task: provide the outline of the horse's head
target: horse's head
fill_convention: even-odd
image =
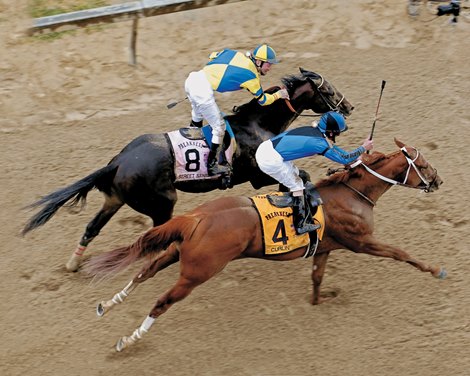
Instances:
[[[301,76],[292,76],[284,78],[282,81],[289,92],[291,104],[295,111],[300,112],[306,109],[310,109],[317,113],[324,113],[330,111],[336,111],[340,112],[345,116],[349,116],[352,112],[354,108],[341,92],[340,92],[330,83],[319,74],[300,68]]]
[[[436,169],[432,166],[416,148],[410,146],[406,146],[404,143],[395,138],[395,142],[404,156],[408,164],[408,167],[403,178],[403,185],[409,186],[423,190],[425,192],[432,192],[438,189],[443,182],[443,181],[438,174]]]

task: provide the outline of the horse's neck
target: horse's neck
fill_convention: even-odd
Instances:
[[[394,185],[380,178],[365,170],[360,178],[355,178],[351,179],[350,184],[356,189],[372,201],[375,202]],[[407,166],[397,153],[395,156],[389,156],[384,160],[372,165],[368,165],[369,168],[385,178],[395,181],[401,181],[403,175],[404,175]]]
[[[271,116],[267,116],[260,121],[259,126],[260,128],[272,133],[276,135],[281,133],[287,130],[288,128],[297,117],[298,115],[291,113],[285,113],[283,114],[272,114]]]
[[[270,105],[263,114],[259,115],[258,122],[258,126],[262,129],[266,131],[270,132],[276,135],[285,131],[292,123],[298,116],[299,113],[292,112],[286,104],[285,100],[281,99]]]

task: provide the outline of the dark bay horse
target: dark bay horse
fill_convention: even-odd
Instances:
[[[165,133],[141,135],[132,141],[104,167],[65,188],[60,189],[41,198],[28,207],[43,208],[29,220],[22,231],[22,235],[44,224],[63,206],[74,206],[84,202],[89,191],[95,188],[104,193],[105,201],[101,209],[88,224],[79,244],[66,265],[67,270],[75,271],[79,268],[84,252],[89,244],[118,210],[125,204],[137,211],[150,217],[154,226],[164,223],[171,218],[177,199],[177,190],[188,192],[206,192],[220,188],[220,180],[196,180],[176,183],[174,169],[175,159]],[[300,68],[300,75],[283,77],[282,82],[289,92],[290,101],[279,100],[268,106],[260,106],[255,99],[237,108],[236,112],[226,117],[232,127],[238,146],[232,162],[233,172],[232,183],[236,185],[249,181],[256,189],[276,182],[260,171],[254,157],[257,148],[261,142],[282,132],[305,110],[309,109],[317,113],[323,113],[333,109],[347,116],[351,114],[353,107],[345,97],[330,83],[319,74]]]
[[[87,264],[86,271],[95,276],[106,276],[120,271],[138,259],[145,259],[145,266],[130,283],[110,300],[98,304],[97,313],[101,317],[115,305],[121,303],[135,287],[169,265],[180,262],[180,275],[177,283],[160,297],[141,326],[135,330],[131,336],[122,337],[117,344],[118,352],[139,340],[149,329],[155,319],[166,311],[175,303],[185,298],[192,290],[217,274],[232,260],[244,258],[255,258],[282,261],[292,260],[306,255],[306,246],[287,253],[267,256],[264,252],[260,218],[250,199],[246,197],[217,198],[184,215],[174,217],[164,224],[148,231],[133,244],[91,258]],[[320,289],[329,253],[337,249],[347,249],[355,252],[390,258],[408,263],[423,272],[428,272],[436,278],[445,278],[446,273],[444,269],[427,265],[397,247],[379,242],[373,235],[373,208],[378,199],[394,184],[430,192],[437,190],[442,181],[437,172],[417,149],[394,140],[400,150],[388,155],[376,152],[370,155],[362,155],[362,161],[344,172],[338,173],[317,183],[316,187],[324,203],[325,228],[322,240],[313,256],[312,280],[313,284],[312,304],[322,303]]]

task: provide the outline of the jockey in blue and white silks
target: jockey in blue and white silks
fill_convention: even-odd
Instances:
[[[219,165],[217,159],[219,147],[222,143],[225,132],[225,125],[214,97],[214,91],[221,92],[226,92],[246,89],[256,97],[260,105],[268,105],[281,98],[289,99],[287,89],[282,89],[273,94],[265,93],[261,87],[260,75],[266,75],[270,70],[272,65],[278,63],[275,52],[270,46],[264,44],[259,46],[251,53],[244,54],[234,50],[228,49],[218,52],[211,53],[210,60],[202,70],[190,73],[185,82],[185,90],[192,107],[192,117],[191,126],[201,126],[204,118],[212,128],[212,143],[208,161],[208,171],[210,176],[228,172],[227,167]]]
[[[288,188],[296,199],[299,210],[298,217],[304,217],[297,227],[298,234],[315,230],[312,224],[305,223],[304,183],[299,175],[299,170],[293,161],[298,159],[315,155],[322,155],[335,162],[343,164],[348,164],[358,159],[362,153],[373,148],[373,141],[368,139],[364,140],[363,144],[353,151],[348,152],[333,144],[337,136],[348,129],[344,118],[341,114],[331,111],[323,114],[318,123],[313,126],[305,126],[289,130],[261,143],[256,152],[256,160],[261,170]]]

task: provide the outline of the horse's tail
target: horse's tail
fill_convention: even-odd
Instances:
[[[85,263],[85,268],[86,272],[95,277],[105,277],[123,270],[130,265],[139,259],[152,254],[159,253],[175,241],[182,241],[189,238],[195,230],[201,219],[198,217],[187,215],[172,218],[164,224],[151,229],[138,238],[136,242],[129,246],[121,247],[97,256],[95,256]]]
[[[107,192],[109,184],[105,184],[110,181],[108,180],[113,178],[118,167],[110,164],[94,172],[82,179],[66,187],[53,192],[43,197],[31,204],[25,207],[25,209],[36,208],[41,206],[44,207],[28,221],[21,233],[23,235],[36,228],[43,225],[51,219],[60,207],[64,206],[66,203],[68,207],[77,206],[81,201],[83,206],[86,202],[86,197],[89,191],[96,188]]]

